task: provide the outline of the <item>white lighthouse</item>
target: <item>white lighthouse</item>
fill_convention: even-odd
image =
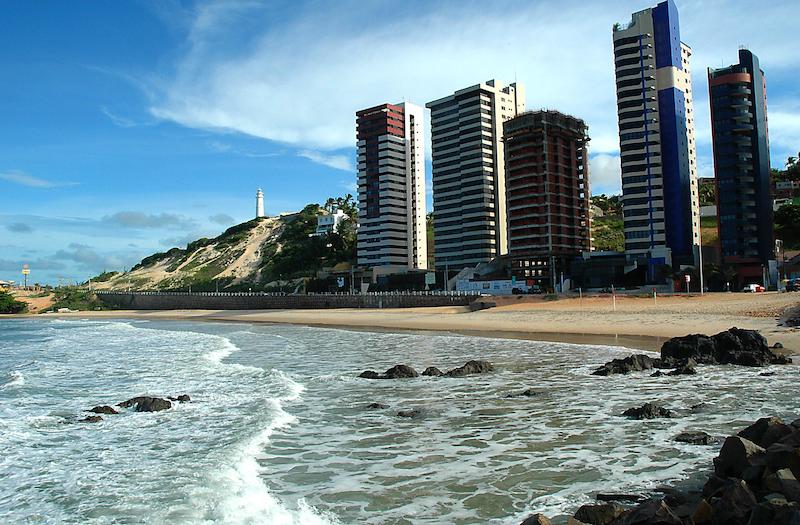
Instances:
[[[261,218],[265,217],[264,208],[264,199],[262,190],[259,188],[256,195],[256,218]]]

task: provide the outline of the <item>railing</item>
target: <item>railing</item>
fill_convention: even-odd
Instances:
[[[100,295],[109,295],[128,294],[158,296],[183,296],[187,295],[216,297],[267,296],[295,297],[314,296],[426,296],[456,296],[458,297],[477,296],[481,295],[481,291],[472,290],[468,291],[419,291],[375,292],[353,293],[344,292],[328,293],[314,293],[300,294],[281,292],[219,292],[165,291],[139,291],[117,290],[98,290],[93,293]]]

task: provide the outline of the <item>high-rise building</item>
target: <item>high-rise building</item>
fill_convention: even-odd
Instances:
[[[655,7],[634,13],[628,25],[615,24],[613,31],[622,179],[625,250],[628,261],[646,261],[651,269],[663,265],[693,264],[699,252],[700,238],[696,151],[690,65],[691,49],[680,40],[678,12],[673,0],[666,0]]]
[[[389,265],[410,268],[427,268],[426,219],[423,126],[423,108],[409,103],[385,104],[356,112],[357,124],[359,221],[357,247],[358,265],[369,267]]]
[[[588,155],[588,129],[584,121],[555,111],[526,112],[504,122],[505,164],[509,244],[513,275],[543,287],[555,287],[562,273],[569,274],[570,262],[582,252],[591,250],[590,237]]]
[[[433,190],[435,246],[435,264],[437,268],[457,269],[488,261],[497,256],[507,253],[507,231],[504,158],[502,135],[503,122],[524,111],[524,90],[522,85],[515,83],[505,86],[492,80],[457,91],[453,94],[425,104],[431,110]]]
[[[761,279],[762,267],[774,258],[774,235],[766,102],[766,86],[763,72],[760,68],[758,58],[749,50],[739,49],[739,63],[725,68],[708,70],[714,158],[717,193],[718,224],[723,263],[739,266],[740,277]]]

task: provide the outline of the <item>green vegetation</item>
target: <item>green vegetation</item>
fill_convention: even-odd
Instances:
[[[115,276],[120,273],[116,271],[107,271],[102,273],[97,276],[90,279],[90,282],[107,282]]]
[[[0,314],[16,314],[26,311],[27,305],[25,302],[18,301],[9,293],[5,291],[0,291]]]
[[[774,181],[796,181],[800,180],[800,160],[797,159],[800,157],[800,152],[798,152],[798,157],[792,156],[788,157],[784,170],[772,169],[772,176]]]
[[[54,290],[54,303],[52,308],[55,310],[62,308],[68,308],[74,310],[91,310],[106,309],[106,307],[100,302],[95,294],[85,289],[70,286],[68,287],[59,287]]]
[[[702,179],[699,184],[699,195],[698,197],[700,206],[715,205],[716,203],[716,188],[713,178],[712,180]]]
[[[598,251],[624,251],[624,240],[623,221],[621,217],[614,216],[608,217],[599,217],[592,220],[592,227],[593,247]]]
[[[774,213],[775,231],[775,236],[784,241],[784,249],[800,249],[800,205],[794,204],[788,204],[781,207]]]
[[[614,195],[608,196],[604,194],[600,194],[591,197],[590,201],[592,205],[596,206],[602,210],[604,215],[620,216],[622,212],[621,195]]]

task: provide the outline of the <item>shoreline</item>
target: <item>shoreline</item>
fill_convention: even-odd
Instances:
[[[602,344],[658,352],[663,342],[673,337],[699,333],[711,335],[734,327],[757,330],[772,344],[779,342],[783,345],[785,354],[800,354],[800,328],[779,326],[779,320],[784,312],[800,304],[800,296],[726,294],[701,298],[678,298],[662,299],[655,305],[652,299],[636,298],[617,298],[615,311],[608,298],[574,299],[532,302],[510,299],[498,300],[498,307],[472,312],[466,307],[436,307],[385,309],[252,310],[111,310],[12,316],[19,318],[141,319],[158,320],[229,322],[263,324],[283,324],[371,331],[408,331],[422,333],[451,333],[482,337],[535,340],[581,344]]]

